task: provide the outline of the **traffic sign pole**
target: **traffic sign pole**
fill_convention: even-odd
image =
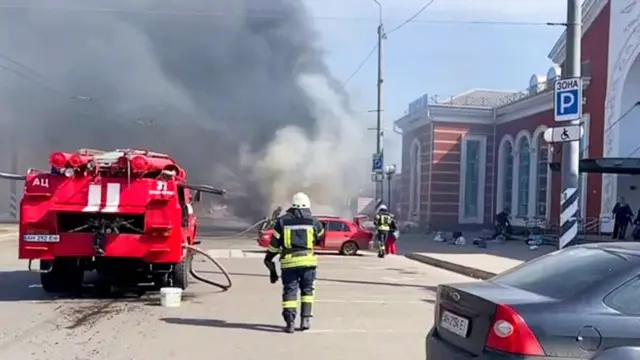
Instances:
[[[561,249],[576,243],[578,231],[579,193],[579,158],[580,154],[579,141],[563,142],[562,165],[562,188],[561,199],[559,248]],[[582,26],[582,8],[579,0],[568,0],[566,42],[566,54],[564,66],[562,73],[563,79],[581,79],[581,48]],[[578,80],[579,91],[571,93],[566,89],[564,94],[555,94],[554,107],[557,122],[569,120],[571,125],[578,125],[582,116],[582,82]],[[562,121],[562,116],[567,114],[567,110],[577,109],[575,119],[569,115],[570,121],[566,115]],[[576,103],[570,104],[571,99]]]

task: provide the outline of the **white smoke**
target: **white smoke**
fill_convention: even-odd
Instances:
[[[311,197],[313,211],[319,214],[348,216],[349,212],[346,200],[357,193],[367,176],[365,139],[366,131],[362,124],[345,106],[340,97],[331,87],[326,77],[316,74],[304,74],[298,77],[299,86],[305,91],[312,102],[312,113],[317,120],[314,134],[311,138],[301,128],[291,125],[278,130],[273,139],[259,155],[244,158],[243,166],[249,166],[253,169],[251,173],[255,180],[264,187],[261,190],[268,200],[272,208],[276,206],[289,206],[292,195],[299,191],[305,192]]]

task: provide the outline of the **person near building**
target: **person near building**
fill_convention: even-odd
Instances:
[[[509,206],[506,206],[501,212],[496,215],[495,222],[495,230],[492,239],[496,239],[498,236],[502,236],[506,239],[511,232],[512,232],[510,220],[510,215],[511,211]]]
[[[625,198],[621,197],[614,207],[612,212],[614,219],[614,226],[612,234],[612,239],[616,239],[623,240],[625,239],[628,226],[631,222],[634,217],[631,207],[626,202]]]
[[[399,230],[394,215],[390,214],[391,218],[389,226],[389,231],[386,238],[385,247],[385,253],[388,255],[397,255],[397,242],[399,234]]]
[[[638,211],[634,220],[633,223],[634,226],[632,232],[632,239],[635,241],[639,241],[640,239],[640,209],[638,209]]]
[[[294,333],[298,306],[298,293],[300,289],[300,309],[301,317],[300,330],[309,330],[314,298],[316,271],[318,260],[313,249],[320,244],[324,235],[324,229],[321,223],[312,216],[310,200],[306,194],[300,192],[293,196],[291,207],[275,222],[271,241],[264,259],[264,263],[270,271],[270,280],[272,284],[278,282],[278,275],[273,260],[278,254],[280,258],[281,276],[283,289],[282,298],[282,315],[286,325],[285,329],[286,333]]]

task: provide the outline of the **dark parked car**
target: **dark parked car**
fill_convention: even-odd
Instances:
[[[640,243],[608,243],[577,246],[554,252],[518,266],[486,281],[438,286],[433,326],[426,338],[426,360],[507,360],[511,359],[548,360],[583,359],[610,360],[640,359]]]

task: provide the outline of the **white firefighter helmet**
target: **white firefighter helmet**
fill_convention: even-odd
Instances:
[[[311,206],[309,197],[304,193],[302,192],[298,192],[293,196],[292,201],[292,208],[310,209]]]
[[[383,204],[382,204],[378,207],[377,212],[381,212],[388,211],[387,206]]]

